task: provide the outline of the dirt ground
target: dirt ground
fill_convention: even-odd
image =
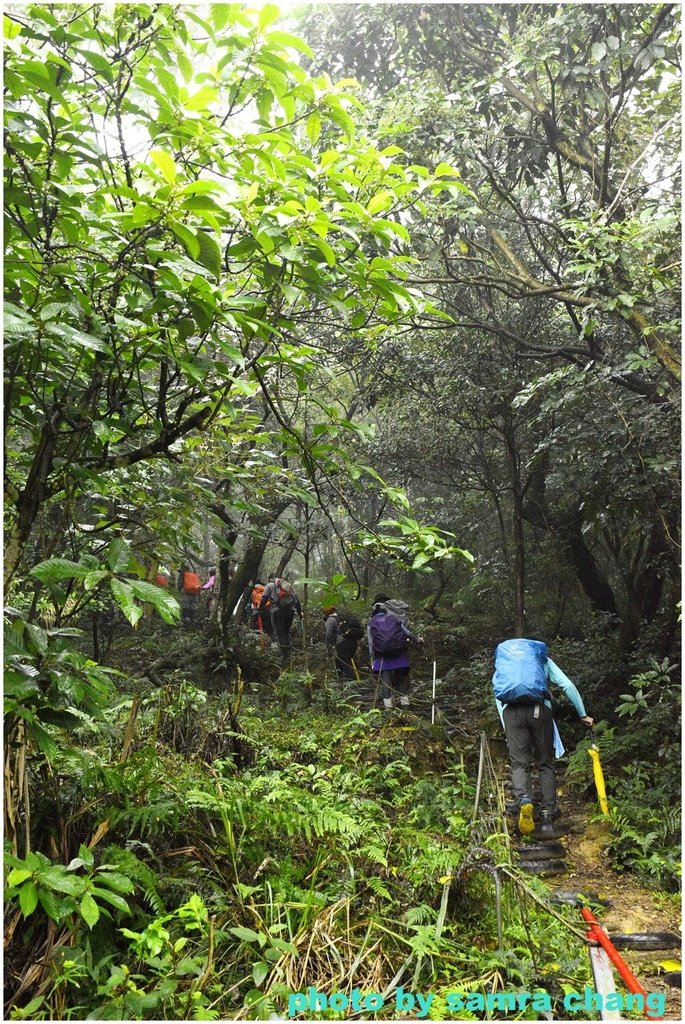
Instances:
[[[561,840],[567,851],[567,872],[548,881],[553,891],[571,891],[595,895],[611,904],[595,914],[609,934],[668,931],[680,935],[680,909],[674,902],[665,900],[656,893],[640,886],[630,875],[617,873],[611,868],[605,851],[608,839],[607,829],[603,822],[588,821],[588,807],[574,806],[562,798],[565,813],[563,820],[569,831]],[[665,983],[663,976],[665,972],[659,965],[663,961],[681,961],[681,949],[679,945],[675,949],[645,952],[622,950],[622,956],[647,992],[663,992],[666,996],[666,1020],[683,1020],[681,990]]]

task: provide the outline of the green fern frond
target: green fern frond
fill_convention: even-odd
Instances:
[[[379,878],[371,876],[365,879],[366,882],[375,895],[391,902],[393,898],[386,886]]]

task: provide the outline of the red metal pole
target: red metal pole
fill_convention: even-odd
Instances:
[[[642,994],[645,998],[646,1005],[647,992],[634,975],[612,942],[608,934],[588,908],[581,908],[581,914],[589,926],[587,934],[588,939],[596,941],[605,949],[610,959],[615,966],[629,991],[634,994]],[[647,1015],[650,1020],[662,1020],[665,1018],[653,1015],[646,1010]]]

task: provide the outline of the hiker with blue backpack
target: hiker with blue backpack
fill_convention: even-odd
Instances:
[[[552,832],[554,819],[559,813],[556,796],[555,747],[561,757],[563,749],[553,716],[549,683],[553,683],[562,689],[585,725],[592,727],[594,720],[588,716],[577,688],[549,657],[547,644],[539,639],[512,638],[502,642],[496,648],[493,687],[497,707],[504,730],[511,763],[513,788],[519,812],[518,824],[520,832],[525,835],[533,832],[535,828],[531,773],[532,764],[537,763],[541,793],[541,832]]]
[[[285,665],[289,663],[291,650],[290,633],[295,614],[302,620],[302,608],[291,584],[283,578],[270,578],[263,591],[258,608],[264,619],[270,618],[271,632],[278,644],[281,656],[281,662]]]
[[[406,623],[406,605],[402,602],[393,602],[384,594],[380,593],[375,596],[367,629],[367,638],[373,673],[379,676],[382,686],[383,707],[388,710],[393,708],[393,694],[398,693],[400,707],[409,707],[409,675],[411,666],[408,646],[409,641],[422,646],[425,641],[410,631]]]

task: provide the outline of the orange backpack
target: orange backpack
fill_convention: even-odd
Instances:
[[[253,609],[257,609],[259,607],[263,594],[265,587],[261,584],[256,584],[253,588],[251,594],[251,602]]]
[[[183,575],[183,592],[190,595],[198,595],[201,588],[201,581],[199,575],[190,571],[186,571]]]

